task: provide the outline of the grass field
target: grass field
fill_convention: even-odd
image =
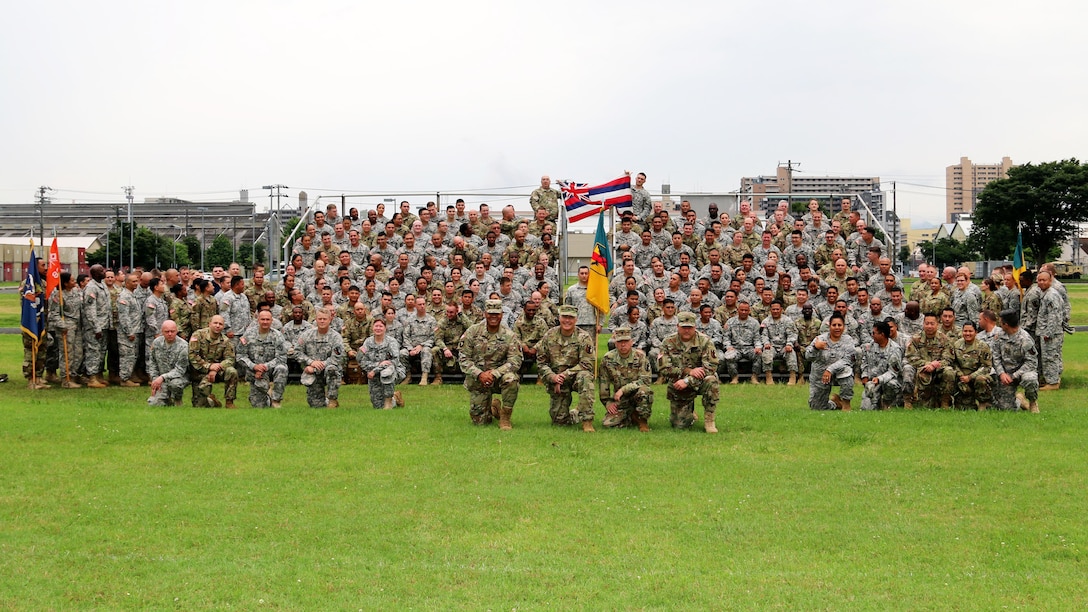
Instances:
[[[308,410],[301,387],[290,387],[282,410],[147,408],[145,388],[28,392],[13,375],[0,411],[0,607],[15,609],[127,608],[132,609],[443,609],[630,608],[673,609],[991,609],[1002,608],[1073,609],[1088,606],[1083,577],[1088,573],[1088,510],[1084,407],[1088,400],[1088,334],[1076,334],[1067,340],[1064,390],[1043,395],[1042,414],[915,411],[818,413],[807,410],[804,388],[724,387],[717,436],[669,430],[664,392],[659,386],[649,435],[627,430],[588,434],[549,426],[543,388],[523,387],[511,433],[469,425],[465,390],[451,386],[405,389],[408,409],[372,411],[361,387],[344,387],[339,410]],[[18,336],[0,336],[0,370],[16,375],[21,354]]]

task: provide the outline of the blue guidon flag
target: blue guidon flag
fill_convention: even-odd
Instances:
[[[42,340],[44,329],[44,308],[41,287],[41,280],[38,269],[38,260],[32,247],[26,276],[21,287],[22,301],[21,328],[24,333],[31,337],[36,345]]]

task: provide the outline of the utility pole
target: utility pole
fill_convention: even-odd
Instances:
[[[130,273],[134,268],[134,239],[133,216],[133,195],[134,187],[130,185],[128,186],[123,186],[122,188],[125,193],[128,204],[128,211],[129,237],[129,249],[130,251],[129,266]]]
[[[787,171],[786,190],[791,209],[792,211],[792,195],[793,191],[792,182],[792,177],[795,165],[799,166],[801,162],[792,162],[792,160],[787,160],[786,167]],[[779,162],[779,167],[781,167],[783,163]]]
[[[896,190],[896,182],[892,181],[893,209],[893,226],[894,248],[895,258],[899,259],[899,219],[897,211]],[[902,269],[902,262],[898,262],[900,265],[900,269]]]
[[[44,208],[47,203],[49,203],[49,199],[46,195],[47,192],[53,191],[53,189],[47,186],[40,186],[38,190],[38,198],[37,205],[39,216],[39,241],[44,242]]]

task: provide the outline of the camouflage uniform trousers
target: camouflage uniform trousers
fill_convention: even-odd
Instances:
[[[165,379],[158,392],[153,393],[148,400],[148,406],[165,406],[180,405],[186,384],[184,380]]]
[[[775,359],[780,359],[784,361],[788,371],[795,373],[799,371],[798,353],[794,350],[787,352],[783,348],[776,348],[772,345],[771,349],[764,349],[762,354],[763,362],[763,372],[771,372],[773,365]]]
[[[459,358],[458,350],[455,348],[450,348],[453,357],[447,358],[443,354],[445,349],[435,347],[431,349],[432,361],[436,375],[440,376],[444,373],[460,373]]]
[[[991,386],[993,381],[990,375],[982,376],[970,376],[969,381],[965,383],[959,381],[959,376],[955,376],[955,401],[958,407],[973,408],[976,401],[982,403],[986,403],[991,402],[992,394]]]
[[[606,414],[603,419],[602,426],[612,428],[621,428],[628,427],[640,418],[648,421],[651,417],[654,394],[653,390],[648,386],[641,386],[633,393],[625,394],[618,403],[618,412],[614,415]]]
[[[83,368],[86,374],[90,376],[98,375],[102,373],[108,340],[107,331],[103,330],[100,338],[96,338],[94,332],[86,328],[83,333],[83,343],[84,351]]]
[[[396,383],[382,383],[379,375],[367,381],[368,390],[373,409],[383,409],[385,398],[392,398],[396,390]]]
[[[941,397],[952,394],[955,381],[955,372],[951,367],[945,366],[934,372],[914,371],[914,383],[915,395],[920,401],[932,403],[940,400]]]
[[[46,363],[47,341],[43,338],[35,351],[34,343],[30,336],[24,332],[22,336],[24,355],[22,370],[24,376],[28,381],[34,378],[41,378],[46,368]],[[32,366],[37,372],[31,372]]]
[[[83,336],[79,330],[69,330],[67,334],[56,333],[56,342],[59,346],[59,356],[58,371],[60,379],[65,379],[69,373],[73,377],[77,376],[83,361]]]
[[[831,381],[825,385],[822,380],[822,372],[811,372],[810,379],[809,408],[813,410],[836,410],[840,408],[830,400],[830,395],[833,386],[839,386],[839,395],[843,401],[850,402],[853,397],[854,374],[852,365],[845,365],[829,371],[831,372]]]
[[[553,425],[567,425],[576,424],[586,421],[592,422],[594,418],[593,406],[595,394],[595,382],[592,373],[585,371],[579,371],[574,376],[561,372],[565,377],[564,382],[556,390],[556,383],[545,383],[550,399],[549,412]],[[578,393],[579,399],[576,411],[572,413],[571,408],[573,401],[572,393]]]
[[[312,384],[307,386],[306,393],[308,405],[313,408],[326,407],[329,400],[338,399],[338,392],[342,376],[339,365],[328,362],[323,370],[314,372],[315,380]]]
[[[1041,366],[1039,370],[1041,377],[1041,384],[1055,384],[1060,383],[1063,370],[1063,359],[1062,354],[1064,341],[1064,337],[1061,332],[1049,339],[1039,338],[1037,343],[1039,350]]]
[[[469,393],[470,405],[470,417],[475,425],[488,425],[493,421],[490,405],[492,395],[497,393],[501,394],[503,407],[512,410],[517,400],[520,386],[519,376],[515,373],[507,373],[496,379],[497,380],[491,387],[487,387],[480,383],[477,378],[467,377],[463,385]]]
[[[668,383],[666,396],[670,403],[670,423],[673,428],[682,429],[687,429],[691,427],[694,421],[695,398],[702,396],[702,402],[705,415],[714,415],[719,398],[720,381],[715,373],[708,372],[702,380],[693,380],[685,390],[676,390],[672,383]]]
[[[105,332],[107,337],[106,352],[106,367],[110,375],[119,376],[120,369],[119,364],[119,357],[118,334],[116,329],[110,329]]]
[[[132,376],[137,362],[138,352],[137,342],[139,342],[139,336],[134,340],[129,340],[128,336],[119,333],[117,339],[118,347],[119,375],[122,380],[129,380]]]
[[[248,398],[250,405],[255,408],[269,407],[273,401],[277,402],[282,401],[287,380],[288,368],[286,364],[280,364],[266,371],[261,377],[271,384],[256,384],[255,372],[247,370],[245,377],[250,387]]]
[[[1016,399],[1016,389],[1019,387],[1023,389],[1025,398],[1029,401],[1037,401],[1039,392],[1039,380],[1036,372],[1027,372],[1018,380],[1014,380],[1012,385],[1003,385],[999,378],[993,381],[992,387],[993,403],[995,409],[1016,411],[1020,409]]]
[[[192,407],[209,407],[208,397],[213,391],[213,382],[209,382],[207,376],[197,376],[192,378]],[[236,399],[238,380],[238,374],[236,368],[230,367],[218,371],[215,378],[215,382],[225,382],[224,400],[232,402]]]
[[[44,355],[44,366],[47,371],[54,372],[59,368],[59,351],[60,341],[56,334],[49,331],[46,335],[47,341],[43,339],[39,350],[44,352],[38,357],[38,365],[41,366],[43,357],[41,355]],[[25,356],[29,356],[28,352]]]
[[[764,351],[761,355],[756,355],[754,347],[747,347],[739,348],[735,347],[731,350],[735,352],[731,359],[727,356],[725,360],[726,370],[729,377],[734,377],[738,376],[738,361],[745,360],[752,362],[752,373],[757,376],[762,374],[765,366],[770,368],[769,353]],[[728,355],[732,354],[729,349],[725,352]]]
[[[423,346],[418,354],[414,356],[409,354],[410,348],[402,348],[400,351],[400,356],[409,380],[411,377],[411,362],[417,359],[420,364],[421,374],[426,375],[430,373],[432,368],[432,348]]]
[[[882,383],[873,379],[867,384],[863,386],[861,410],[878,410],[885,406],[891,407],[895,405],[899,402],[903,387],[902,383],[897,379],[893,378],[887,382]]]

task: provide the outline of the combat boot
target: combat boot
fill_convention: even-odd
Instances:
[[[332,398],[334,399],[328,399],[327,402],[327,407],[330,408],[338,408],[339,404],[338,399]]]
[[[586,420],[588,421],[582,421],[583,432],[590,433],[595,432],[592,421]]]
[[[141,385],[137,382],[131,379],[121,381],[119,386],[124,387],[140,387]]]
[[[759,385],[761,383],[760,382],[756,374],[753,373],[750,380],[751,384],[755,385]]]
[[[58,384],[62,382],[60,378],[57,375],[55,371],[51,371],[46,373],[45,380],[46,382],[52,384]]]
[[[1036,399],[1029,402],[1028,408],[1029,412],[1034,413],[1039,413],[1039,408]]]
[[[500,419],[501,415],[501,399],[497,397],[493,397],[491,401],[490,410],[493,419]]]
[[[737,385],[739,382],[739,377],[737,376],[733,376],[730,381],[729,384],[733,385]]]
[[[281,401],[273,400],[270,403],[272,408],[280,408],[282,404],[281,405]]]
[[[427,386],[428,384],[428,379],[429,373],[425,372],[421,374],[421,377],[419,385],[422,386]]]
[[[393,410],[393,397],[386,397],[383,402],[382,409],[387,410]]]
[[[1029,410],[1030,405],[1023,392],[1015,393],[1015,398],[1018,405],[1020,409],[1025,410]]]
[[[718,430],[715,423],[715,413],[711,412],[706,412],[704,418],[704,428],[706,433],[711,434],[717,434]]]
[[[1060,382],[1058,383],[1052,383],[1040,386],[1039,389],[1041,391],[1045,391],[1060,390]]]
[[[394,404],[399,407],[404,407],[405,403],[402,395],[399,390],[394,392]]]
[[[499,412],[499,426],[500,430],[508,431],[512,429],[511,417],[513,408],[505,407],[500,407]]]
[[[952,400],[951,395],[945,395],[941,396],[940,405],[940,409],[947,410],[951,409],[952,404]]]
[[[436,375],[432,382],[431,383],[432,386],[441,386],[443,383],[443,379],[441,375]]]
[[[67,389],[73,389],[82,388],[82,385],[77,382],[73,379],[69,379],[62,383],[60,387]]]
[[[978,411],[984,411],[988,410],[991,406],[991,402],[979,402],[978,405]]]
[[[219,400],[215,396],[214,394],[209,394],[206,399],[207,405],[209,407],[215,407],[217,408],[222,406]]]
[[[790,372],[789,378],[787,384],[787,386],[795,386],[797,383],[797,374],[794,372]]]
[[[112,374],[107,378],[108,382],[112,385],[120,385],[122,381],[118,374]]]
[[[106,382],[102,380],[99,376],[95,375],[90,377],[86,385],[89,388],[105,388],[109,386]]]
[[[227,400],[224,407],[227,409],[234,409],[236,408],[235,403],[231,400]]]
[[[830,395],[830,399],[840,410],[845,411],[850,411],[851,405],[849,401],[842,398],[839,394],[835,393]]]
[[[774,383],[773,379],[773,375],[770,371],[765,374],[765,384],[769,385],[773,385]]]
[[[651,430],[646,419],[641,417],[637,417],[636,420],[637,425],[640,432],[647,432],[651,431]]]

